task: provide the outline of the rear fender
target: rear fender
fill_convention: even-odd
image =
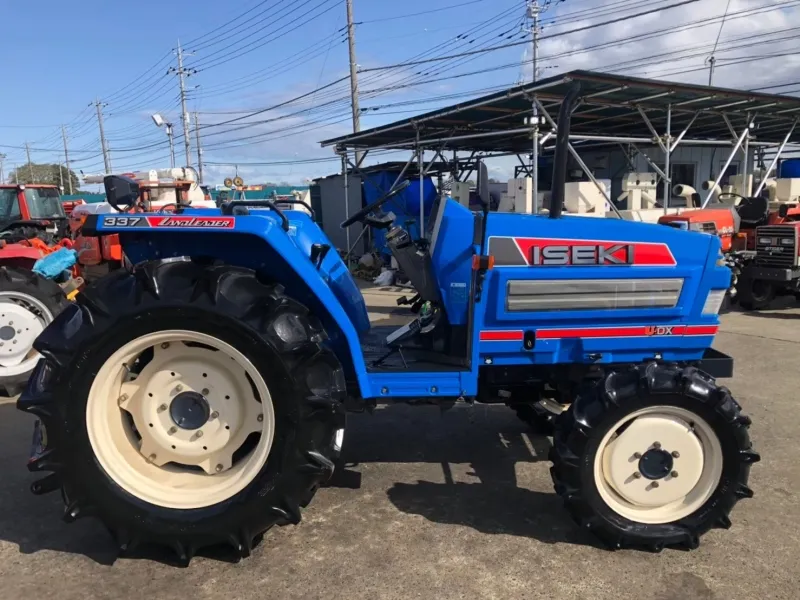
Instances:
[[[133,265],[143,261],[185,257],[217,261],[252,269],[265,278],[283,285],[289,295],[305,305],[323,324],[328,335],[330,347],[337,355],[348,374],[348,378],[357,382],[363,398],[369,389],[365,364],[357,330],[339,301],[306,255],[293,243],[276,218],[258,217],[220,217],[218,211],[215,217],[202,217],[204,225],[198,227],[154,225],[164,216],[152,217],[149,223],[142,217],[129,218],[88,216],[83,232],[89,235],[118,234],[125,254]]]
[[[38,249],[27,245],[13,243],[15,244],[5,244],[0,247],[0,266],[14,267],[28,269],[32,269],[35,262],[41,258],[45,254]]]

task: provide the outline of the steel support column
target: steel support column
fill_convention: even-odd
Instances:
[[[798,123],[797,118],[793,123],[789,131],[784,138],[765,173],[764,177],[760,183],[754,195],[759,196],[766,184],[767,177],[777,163],[779,159]]]
[[[532,118],[533,122],[532,137],[532,155],[531,164],[532,192],[533,196],[532,201],[532,214],[538,214],[539,169],[538,164],[539,160],[539,122],[538,99],[534,94],[532,109]],[[534,72],[536,68],[534,65]]]
[[[666,181],[668,179],[665,173],[648,155],[643,152],[634,144],[629,144],[634,148],[638,154],[642,156],[645,160],[654,170],[660,178]]]
[[[341,155],[343,178],[344,176],[344,186],[345,208],[345,220],[349,219],[350,216],[349,211],[349,199],[348,162],[347,151],[345,148]],[[345,228],[346,236],[346,243],[349,251],[351,245],[350,234],[350,227]]]
[[[748,135],[751,124],[755,121],[755,115],[751,118],[749,118],[744,130],[738,138],[736,143],[731,152],[724,166],[716,178],[713,184],[709,189],[706,197],[701,207],[701,208],[705,208],[712,197],[713,193],[721,178],[728,168],[742,145],[745,138]]]
[[[661,147],[664,149],[665,157],[663,202],[664,208],[664,214],[667,214],[669,203],[671,196],[672,177],[671,170],[671,133],[672,111],[672,105],[670,104],[667,109],[666,133],[664,142]]]
[[[424,238],[424,190],[423,186],[424,168],[424,150],[420,145],[420,140],[419,129],[416,129],[416,136],[418,164],[420,195],[419,234],[419,238],[420,240]]]

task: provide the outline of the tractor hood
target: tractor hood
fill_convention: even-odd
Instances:
[[[555,220],[540,216],[496,213],[490,215],[487,224],[488,252],[494,259],[494,282],[498,300],[496,316],[499,322],[518,318],[523,315],[532,322],[570,322],[575,320],[649,322],[655,319],[662,322],[679,323],[694,316],[699,318],[711,290],[727,290],[731,282],[731,271],[721,263],[720,240],[717,236],[667,227],[662,225],[603,218],[566,216]]]
[[[701,266],[706,264],[710,256],[719,254],[720,243],[717,237],[660,225],[614,219],[600,219],[592,217],[566,216],[559,219],[550,219],[540,216],[496,213],[490,216],[488,230],[490,246],[497,266],[564,267],[584,268],[613,267],[648,269],[666,269],[687,266]]]

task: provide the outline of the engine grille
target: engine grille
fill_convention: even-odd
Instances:
[[[756,231],[756,255],[755,262],[758,266],[790,268],[795,266],[797,261],[797,228],[790,226],[773,225],[759,227]]]

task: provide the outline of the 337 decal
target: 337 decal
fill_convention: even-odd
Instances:
[[[186,216],[180,215],[166,215],[164,216],[109,216],[103,217],[103,228],[158,228],[199,229],[231,229],[235,227],[235,217]]]

